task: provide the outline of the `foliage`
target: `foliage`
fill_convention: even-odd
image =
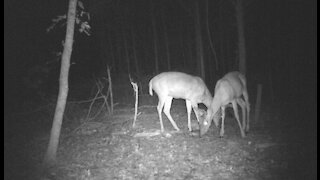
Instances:
[[[76,25],[78,25],[78,30],[80,33],[84,33],[88,36],[90,36],[90,30],[91,28],[89,24],[90,18],[90,13],[85,11],[85,9],[83,3],[80,1],[78,1],[78,4],[76,18]],[[62,14],[64,15],[59,15],[52,19],[52,23],[51,24],[46,30],[47,34],[48,33],[54,30],[57,26],[61,28],[62,27],[66,26],[67,16],[66,14]]]

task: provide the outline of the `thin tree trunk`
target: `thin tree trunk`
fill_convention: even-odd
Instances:
[[[203,50],[202,39],[201,26],[200,21],[199,6],[199,2],[197,1],[195,1],[195,28],[196,46],[196,59],[199,64],[198,65],[198,72],[202,78],[204,81],[205,79],[205,72],[204,63]]]
[[[138,60],[137,56],[136,47],[135,34],[133,30],[133,26],[131,30],[132,42],[132,47],[134,60],[136,72],[139,76],[140,74],[140,72]]]
[[[59,84],[59,92],[53,122],[49,143],[44,159],[44,163],[47,165],[54,164],[56,161],[56,154],[58,146],[62,122],[68,93],[68,79],[70,64],[70,60],[72,52],[73,39],[74,35],[74,28],[76,12],[77,0],[70,0],[69,3],[67,26],[65,41],[63,53],[61,63],[60,75]]]
[[[259,121],[260,113],[261,105],[262,89],[262,84],[258,84],[257,87],[257,94],[256,98],[255,113],[255,118],[254,118],[257,123]]]
[[[115,61],[116,63],[116,67],[115,71],[117,71],[123,73],[123,68],[121,66],[123,63],[123,59],[122,54],[123,54],[121,49],[122,45],[121,40],[121,32],[115,32],[116,41],[115,39],[116,46],[115,46],[117,54],[116,53],[117,57],[117,60]]]
[[[245,41],[244,26],[244,22],[243,13],[244,15],[243,8],[243,1],[241,0],[236,0],[236,8],[235,6],[236,11],[236,15],[238,34],[238,46],[239,64],[239,71],[244,74],[246,74],[246,52]]]
[[[170,56],[169,43],[168,39],[167,28],[164,17],[163,13],[163,11],[161,15],[162,22],[164,29],[165,46],[166,47],[167,63],[167,68],[169,72],[171,69],[171,63]]]
[[[113,45],[112,42],[111,33],[109,30],[108,35],[109,50],[111,58],[111,63],[110,63],[107,65],[110,66],[110,64],[111,64],[112,69],[113,68],[116,68],[115,65],[116,67],[115,58]]]
[[[225,56],[224,43],[225,45],[224,34],[222,28],[220,28],[220,38],[219,36],[220,42],[220,58],[221,62],[220,60],[221,64],[220,67],[222,68],[220,73],[224,74],[226,71],[226,67],[225,63],[226,59]]]
[[[112,83],[110,69],[108,65],[107,67],[108,81],[109,85],[110,99],[111,114],[113,114],[114,110],[113,96],[113,92]],[[106,102],[107,104],[109,103],[107,102]]]
[[[208,37],[208,39],[210,46],[211,49],[214,57],[215,63],[215,70],[218,71],[218,59],[216,51],[213,45],[213,41],[211,37],[211,33],[210,31],[208,19],[209,19],[208,10],[208,0],[205,0],[206,6],[205,10],[206,9],[205,13],[206,11],[206,24],[207,28],[206,26]],[[211,70],[211,65],[210,68]]]
[[[188,44],[186,43],[184,43],[184,34],[185,33],[181,32],[179,38],[180,48],[182,52],[182,67],[185,68],[188,63],[187,54],[186,56],[186,51]]]
[[[149,1],[151,2],[151,8],[152,24],[153,33],[154,45],[154,51],[155,65],[155,69],[157,75],[159,72],[159,67],[158,50],[158,40],[157,36],[156,21],[154,13],[154,7],[153,0]]]
[[[225,65],[226,72],[230,70],[230,69],[234,69],[233,64],[235,64],[231,61],[228,60],[233,58],[233,56],[231,56],[232,52],[231,54],[232,50],[231,51],[232,47],[231,49],[230,37],[227,35],[229,34],[225,35],[226,39],[225,40],[225,52],[226,62],[225,60],[226,67]]]
[[[109,44],[107,44],[106,33],[105,31],[101,30],[96,33],[100,36],[100,60],[101,64],[100,62],[101,67],[105,67],[111,63],[108,61],[109,57],[108,59],[108,54],[110,53],[109,58],[110,56],[112,60],[112,53],[113,52],[109,52],[108,48]],[[109,48],[111,48],[110,46]]]
[[[226,65],[225,60],[226,62],[225,53],[225,38],[223,26],[222,9],[221,5],[219,8],[219,27],[218,25],[219,31],[219,36],[220,46],[219,50],[220,54],[220,59],[219,57],[221,63],[220,67],[222,68],[220,73],[225,74],[226,70]]]
[[[127,39],[125,35],[124,29],[123,27],[122,32],[124,43],[125,57],[127,64],[127,73],[130,74],[131,72],[130,64],[130,60],[128,46]]]

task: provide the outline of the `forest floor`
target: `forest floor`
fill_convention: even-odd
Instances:
[[[292,118],[300,118],[273,113],[262,112],[259,122],[251,121],[250,130],[245,138],[241,137],[239,128],[231,110],[227,111],[224,137],[220,139],[218,128],[212,125],[207,134],[200,138],[189,132],[187,126],[187,114],[184,100],[174,100],[171,109],[172,116],[181,130],[176,132],[164,114],[162,114],[164,123],[165,132],[160,134],[160,123],[155,104],[139,107],[139,115],[136,122],[136,127],[132,128],[134,113],[134,107],[117,107],[112,116],[105,116],[84,124],[68,134],[62,134],[58,152],[58,164],[47,174],[40,179],[69,179],[91,180],[114,179],[219,179],[258,179],[316,179],[316,144],[312,141],[317,138],[315,132],[306,130],[303,124],[292,123]],[[25,146],[10,147],[10,143],[5,143],[5,159],[14,162],[20,162],[15,165],[5,167],[6,174],[22,174],[18,177],[39,177],[33,167],[39,167],[48,141],[48,136],[36,138]],[[14,148],[22,149],[30,149],[17,156],[7,151]],[[198,126],[194,113],[192,113],[192,127],[196,130]],[[29,158],[24,157],[26,153]]]

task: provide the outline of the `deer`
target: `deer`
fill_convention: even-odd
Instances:
[[[245,137],[245,131],[248,132],[249,130],[249,120],[250,106],[246,83],[246,79],[244,75],[237,71],[233,71],[228,73],[218,80],[215,87],[214,96],[210,105],[207,111],[210,115],[200,120],[200,137],[204,135],[208,130],[210,126],[213,118],[215,126],[218,127],[220,117],[215,114],[221,109],[221,118],[220,137],[224,137],[224,129],[225,111],[226,107],[230,106],[230,102],[235,113],[234,114],[236,119],[238,123],[242,137]],[[241,107],[242,111],[242,126],[239,119],[238,108],[237,104]]]
[[[153,91],[157,94],[158,98],[158,102],[157,109],[159,117],[161,129],[161,132],[164,132],[164,129],[162,117],[162,110],[169,120],[176,131],[180,131],[180,130],[173,119],[170,113],[171,106],[173,98],[178,99],[185,99],[186,103],[188,123],[188,129],[191,133],[192,130],[190,117],[192,108],[199,123],[200,116],[202,116],[200,108],[198,108],[198,104],[202,103],[206,106],[209,107],[212,101],[212,96],[206,85],[203,80],[199,77],[188,74],[181,72],[162,72],[151,79],[149,83],[149,94],[153,97]]]

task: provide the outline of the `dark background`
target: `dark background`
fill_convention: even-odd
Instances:
[[[268,77],[271,76],[276,99],[298,101],[313,100],[316,94],[316,37],[316,1],[292,0],[294,1],[250,1],[245,11],[245,32],[247,52],[247,72],[248,84],[254,88],[259,81],[269,87]],[[127,1],[97,1],[83,2],[91,14],[92,35],[88,37],[76,32],[72,60],[76,64],[71,67],[71,79],[74,75],[89,76],[105,71],[105,65],[110,62],[110,46],[101,47],[101,42],[106,44],[110,41],[115,45],[117,36],[124,30],[130,41],[130,27],[136,33],[137,54],[142,74],[154,74],[153,40],[151,27],[150,8],[150,1],[142,0],[137,2]],[[57,2],[48,0],[42,1],[5,1],[4,26],[5,92],[13,96],[19,96],[23,84],[20,79],[28,75],[27,71],[32,67],[50,62],[55,58],[51,51],[62,51],[61,42],[64,38],[65,27],[58,28],[47,35],[45,30],[51,24],[51,19],[66,12],[68,1]],[[196,74],[194,69],[195,61],[195,51],[188,55],[181,49],[189,43],[193,52],[194,42],[194,29],[193,20],[190,12],[193,8],[193,1],[163,1],[154,2],[158,33],[160,71],[166,71],[165,54],[163,40],[163,29],[161,19],[162,12],[167,26],[172,65],[172,69],[184,71]],[[220,67],[216,70],[205,30],[205,23],[202,19],[204,52],[206,64],[206,82],[213,87],[215,81],[228,71],[237,69],[236,54],[237,33],[232,3],[227,1],[209,1],[208,15],[211,34],[217,53]],[[116,61],[124,68],[118,67],[113,68],[114,73],[127,73],[124,58],[123,48],[121,47],[122,56],[116,57]],[[221,45],[219,39],[222,35],[225,39],[223,43],[229,43],[228,47],[224,47],[224,55],[220,53]],[[49,64],[56,67],[50,73],[59,74],[59,62]],[[205,19],[204,11],[205,5],[202,1],[200,4],[201,18]],[[189,64],[183,64],[184,59],[187,59]],[[223,62],[230,65],[221,67]],[[57,86],[57,81],[49,82]],[[132,73],[136,72],[132,64]],[[105,51],[103,56],[100,55]]]
[[[249,93],[254,101],[256,92],[256,85],[261,82],[264,86],[263,99],[266,103],[270,101],[290,105],[290,108],[297,108],[293,112],[303,115],[307,114],[315,116],[317,80],[316,75],[317,68],[316,53],[317,42],[316,1],[293,0],[287,1],[272,1],[248,1],[245,10],[245,33],[247,53],[247,76]],[[22,1],[13,0],[4,2],[4,80],[5,114],[18,110],[23,102],[37,99],[36,91],[40,89],[46,94],[57,95],[59,68],[59,59],[51,52],[62,52],[61,42],[65,35],[65,26],[60,26],[51,32],[46,34],[46,28],[50,26],[52,18],[66,13],[68,2],[64,1],[43,0],[39,1]],[[98,77],[105,73],[107,64],[112,65],[112,73],[114,78],[128,75],[123,43],[122,31],[128,40],[132,75],[136,73],[133,63],[130,30],[135,33],[137,57],[140,69],[140,77],[155,75],[150,4],[149,0],[131,1],[112,1],[84,1],[84,5],[91,14],[91,36],[87,36],[76,31],[70,74],[71,91],[73,82],[80,82],[93,76]],[[175,1],[163,0],[154,2],[154,11],[158,36],[160,71],[167,71],[163,30],[162,15],[167,27],[172,70],[177,70],[197,75],[196,66],[193,13],[194,1]],[[219,65],[217,69],[205,29],[205,1],[199,3],[203,41],[206,77],[206,82],[212,91],[217,79],[221,78],[226,72],[237,69],[237,35],[234,11],[231,1],[208,1],[208,20],[212,38],[217,54]],[[37,66],[46,68],[46,72],[32,71]],[[35,82],[40,81],[40,85],[36,84],[35,91],[28,81]],[[111,61],[112,54],[115,58],[115,66]],[[313,118],[309,123],[317,119]]]

